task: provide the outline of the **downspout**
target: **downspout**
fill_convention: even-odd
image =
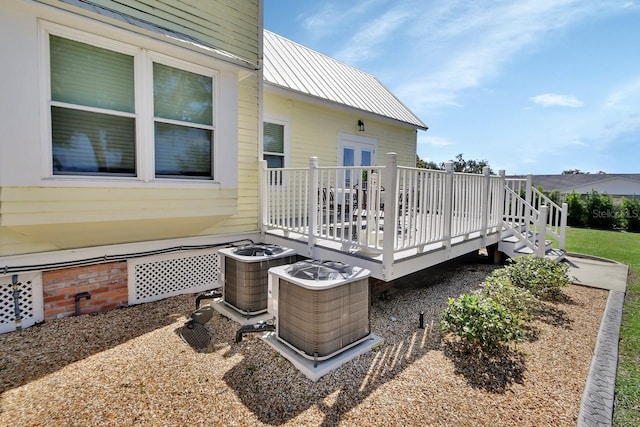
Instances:
[[[258,121],[257,125],[258,133],[258,151],[258,165],[263,159],[263,127],[264,113],[263,109],[264,97],[264,74],[263,70],[264,58],[264,11],[263,0],[259,0],[258,3],[258,60],[257,64],[258,84]],[[258,173],[262,175],[258,177],[258,193],[259,197],[258,204],[258,230],[260,231],[261,241],[264,241],[266,229],[264,219],[266,216],[265,201],[266,193],[262,193],[262,186],[267,184],[261,182],[263,171],[262,167],[258,167]]]

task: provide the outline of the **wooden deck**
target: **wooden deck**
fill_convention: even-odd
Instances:
[[[265,242],[276,244],[294,249],[299,254],[310,258],[328,260],[337,260],[352,265],[358,265],[371,271],[371,276],[379,280],[390,281],[433,266],[469,253],[477,252],[481,249],[498,243],[500,239],[500,233],[495,229],[484,237],[478,232],[452,239],[451,246],[447,248],[440,243],[433,243],[425,246],[420,250],[414,248],[396,252],[390,269],[383,264],[383,253],[379,251],[373,251],[354,246],[345,248],[345,244],[332,240],[317,239],[314,246],[310,251],[307,235],[279,230],[271,230],[266,233],[264,238]]]
[[[395,154],[389,153],[385,166],[365,167],[320,167],[314,157],[307,168],[267,169],[264,163],[261,175],[262,230],[265,241],[291,247],[302,255],[317,259],[332,259],[369,268],[374,278],[389,281],[496,243],[500,240],[503,216],[504,177],[490,175],[487,168],[484,174],[454,173],[451,164],[446,171],[439,171],[396,166]]]
[[[397,166],[395,153],[388,153],[385,166],[363,167],[319,167],[317,158],[311,158],[308,167],[267,169],[265,161],[261,163],[260,185],[261,203],[261,231],[265,241],[289,247],[310,258],[340,261],[369,269],[373,278],[389,281],[501,242],[502,237],[515,236],[514,250],[509,256],[530,253],[534,256],[545,256],[547,235],[560,242],[560,250],[564,249],[564,231],[566,227],[566,204],[561,207],[530,186],[530,180],[506,180],[503,170],[499,175],[490,175],[488,167],[480,174],[455,173],[450,162],[443,171]]]

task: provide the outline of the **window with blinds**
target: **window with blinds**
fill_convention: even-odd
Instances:
[[[212,78],[154,62],[153,66],[154,88],[155,172],[156,176],[212,178],[212,170],[211,159],[213,135]]]
[[[213,109],[214,77],[193,72],[186,62],[184,69],[151,60],[159,55],[124,53],[50,34],[49,39],[51,101],[50,105],[52,154],[52,171],[54,175],[111,176],[143,176],[147,178],[168,178],[213,179],[214,114]],[[153,154],[155,169],[147,167],[152,162],[137,162],[138,152]],[[145,171],[137,171],[137,165],[141,166]]]
[[[263,148],[263,157],[267,162],[267,167],[272,168],[283,168],[285,156],[284,149],[284,145],[285,125],[267,122],[264,122],[263,127],[263,139],[264,143]]]
[[[134,65],[133,57],[64,38],[50,35],[51,115],[51,132],[54,175],[75,174],[109,174],[135,176],[135,132]]]

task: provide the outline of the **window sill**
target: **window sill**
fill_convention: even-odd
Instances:
[[[47,186],[70,187],[92,187],[137,188],[226,188],[220,181],[201,179],[186,179],[172,178],[154,179],[149,181],[145,181],[134,177],[109,177],[87,176],[54,176],[42,178],[42,185]]]

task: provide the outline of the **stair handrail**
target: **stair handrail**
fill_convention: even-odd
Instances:
[[[510,230],[533,251],[538,255],[540,246],[536,244],[538,233],[535,229],[530,230],[531,225],[540,229],[542,219],[538,210],[530,203],[513,190],[507,185],[505,185],[505,203],[503,217],[503,225]],[[525,231],[523,234],[520,230],[521,226],[515,227],[513,221],[509,221],[507,217],[508,213],[508,206],[512,199],[516,201],[517,207],[516,212],[519,212],[523,207],[525,210],[522,216],[517,218],[524,220]],[[539,241],[544,246],[544,238]],[[511,218],[515,218],[515,215],[511,215]],[[546,223],[546,218],[544,222]]]
[[[564,251],[566,248],[566,228],[568,212],[568,204],[563,202],[561,206],[556,203],[546,195],[534,187],[532,187],[532,205],[536,199],[539,200],[538,205],[541,206],[546,205],[548,208],[548,219],[546,222],[546,233],[556,238],[559,244],[559,249]]]

